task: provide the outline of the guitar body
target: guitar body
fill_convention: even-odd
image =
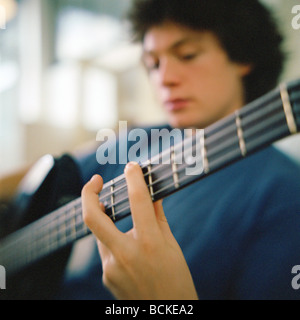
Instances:
[[[69,202],[80,195],[82,185],[78,169],[76,164],[70,156],[64,154],[61,158],[55,159],[51,156],[47,155],[40,159],[24,179],[21,184],[19,191],[13,202],[10,206],[5,218],[7,228],[2,228],[1,238],[31,223],[59,207]],[[50,299],[54,297],[62,276],[71,251],[70,245],[39,261],[6,280],[6,290],[1,290],[0,295],[0,299],[15,300]]]

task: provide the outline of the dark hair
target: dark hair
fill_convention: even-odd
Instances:
[[[142,41],[146,32],[152,27],[161,24],[166,21],[170,21],[181,24],[196,30],[208,30],[213,32],[219,39],[224,49],[232,61],[243,63],[250,63],[253,67],[252,72],[244,78],[245,98],[247,103],[262,95],[276,86],[283,67],[284,59],[284,54],[281,47],[282,38],[270,13],[258,0],[133,0],[133,5],[128,17],[132,24],[135,40]]]

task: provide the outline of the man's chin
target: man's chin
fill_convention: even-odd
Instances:
[[[170,117],[168,118],[170,126],[174,128],[182,129],[189,128],[198,128],[198,125],[193,121],[187,119],[183,119],[178,117]]]

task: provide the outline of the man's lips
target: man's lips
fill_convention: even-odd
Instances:
[[[187,99],[177,98],[179,99],[173,99],[167,100],[164,104],[167,110],[170,111],[178,111],[183,109],[186,108],[189,102],[189,100]]]

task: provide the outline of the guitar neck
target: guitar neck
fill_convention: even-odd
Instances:
[[[299,132],[300,124],[300,81],[294,81],[287,85],[283,85],[251,103],[233,114],[202,130],[197,130],[196,134],[191,137],[184,139],[183,143],[177,144],[153,158],[141,166],[153,201],[163,198],[244,157],[285,137]],[[85,225],[82,218],[81,198],[78,198],[35,222],[8,236],[0,242],[0,264],[5,266],[8,274],[12,274],[61,248],[71,244],[75,241],[89,234],[89,230]],[[99,199],[105,205],[107,215],[114,221],[118,221],[130,214],[129,202],[125,178],[124,174],[104,184]]]

